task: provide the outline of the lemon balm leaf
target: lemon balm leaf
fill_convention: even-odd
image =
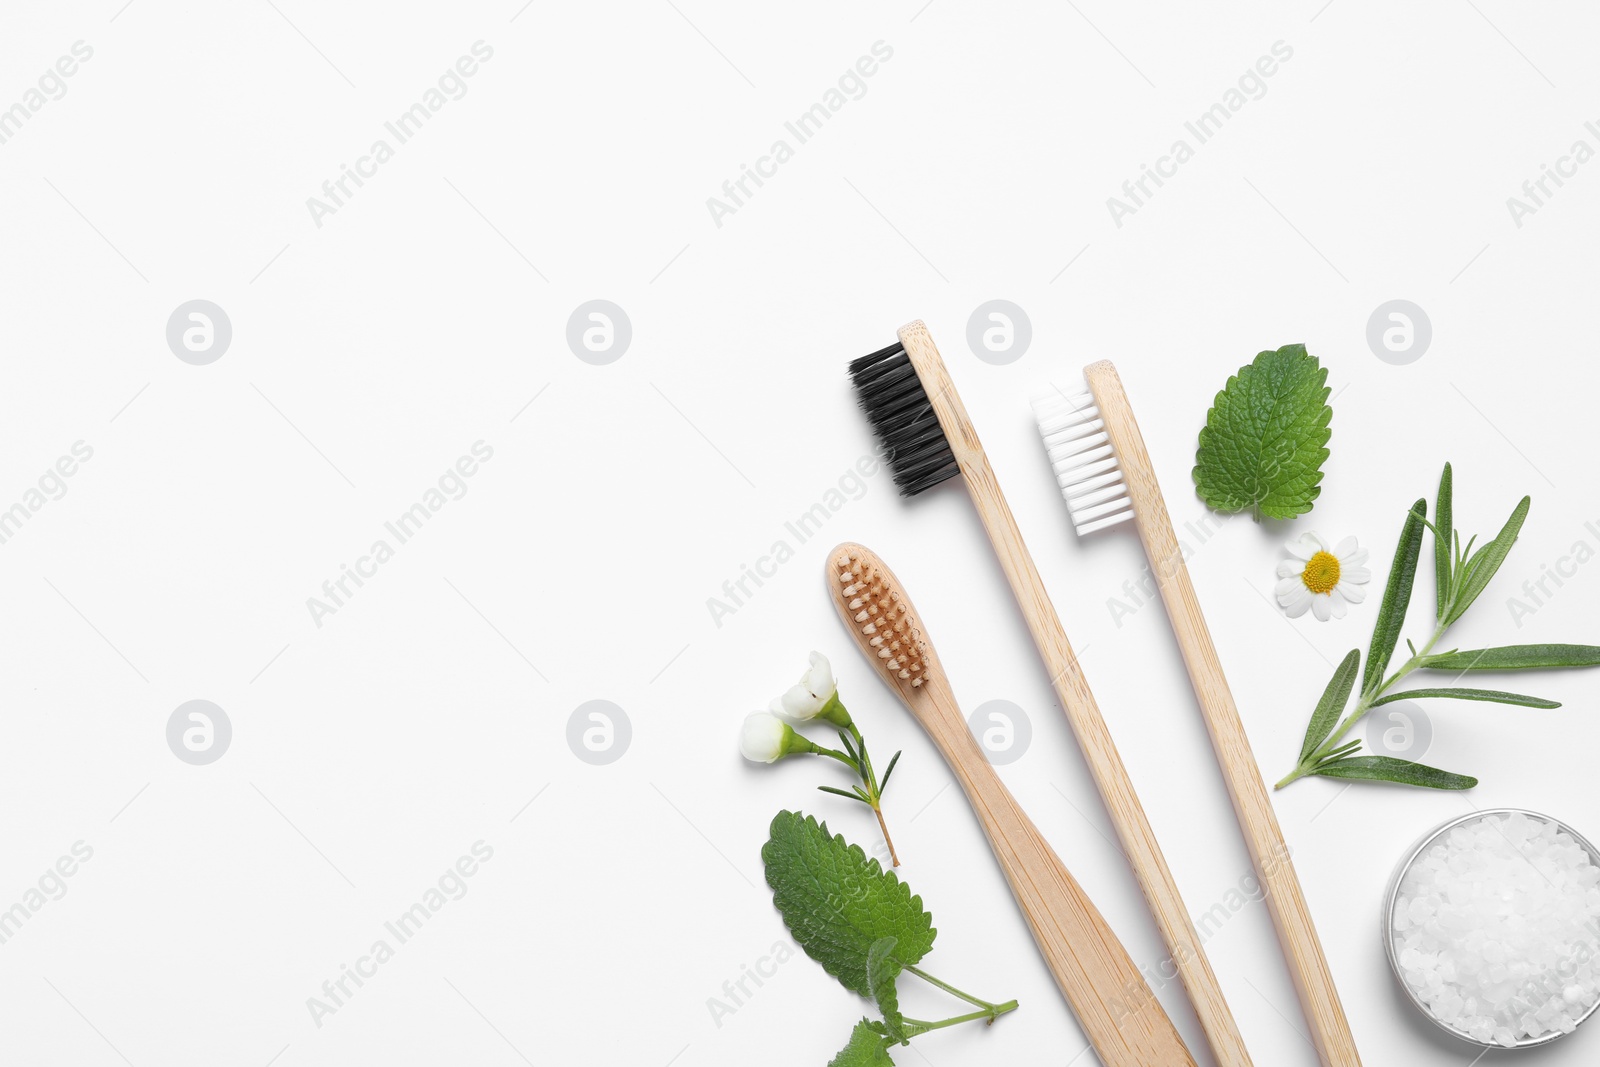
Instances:
[[[1326,385],[1327,371],[1302,343],[1260,353],[1251,364],[1241,369],[1216,396],[1200,434],[1193,475],[1199,495],[1212,510],[1228,513],[1251,510],[1256,518],[1290,519],[1310,511],[1320,491],[1332,413],[1327,401],[1331,391]]]
[[[896,981],[903,967],[893,955],[898,941],[893,937],[884,937],[875,942],[869,950],[866,965],[866,971],[869,987],[882,1015],[887,1036],[901,1043],[907,1043],[903,1023],[903,1017],[898,1006]]]
[[[863,1018],[854,1026],[848,1045],[829,1061],[828,1067],[893,1067],[894,1062],[886,1050],[886,1040],[868,1019]]]
[[[846,987],[866,998],[875,995],[868,974],[868,961],[874,945],[882,939],[895,938],[894,959],[900,967],[916,965],[932,947],[936,932],[921,900],[892,872],[885,872],[876,859],[868,858],[861,848],[829,833],[825,823],[799,813],[780,811],[771,823],[768,842],[761,848],[766,878],[787,928],[806,953]]]

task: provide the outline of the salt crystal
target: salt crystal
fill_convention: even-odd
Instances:
[[[1506,817],[1489,816],[1457,826],[1427,849],[1402,876],[1390,928],[1404,980],[1435,1019],[1481,1043],[1513,1047],[1520,1041],[1570,1031],[1600,1000],[1600,864],[1570,835],[1548,820],[1514,813]]]

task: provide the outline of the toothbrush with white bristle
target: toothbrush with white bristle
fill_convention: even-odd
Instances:
[[[1127,487],[1093,395],[1086,390],[1076,394],[1053,392],[1034,400],[1035,413],[1057,481],[1066,500],[1077,533],[1082,536],[1134,518]]]
[[[1108,360],[1085,367],[1086,392],[1057,390],[1034,400],[1035,417],[1077,534],[1081,536],[1134,520],[1182,654],[1253,860],[1320,1057],[1325,1067],[1359,1067],[1359,1056],[1304,896],[1202,613],[1147,451],[1116,369]]]
[[[1113,740],[973,424],[925,324],[918,320],[899,329],[897,343],[852,361],[849,372],[863,411],[884,445],[885,457],[901,495],[914,496],[952,478],[964,483],[1043,663],[1133,872],[1220,1067],[1250,1067],[1251,1061],[1199,936]],[[1116,1031],[1090,1036],[1106,1067],[1192,1067],[1193,1061],[1164,1018],[1163,1055],[1141,1055]]]

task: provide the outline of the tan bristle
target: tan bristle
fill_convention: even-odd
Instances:
[[[840,552],[833,561],[839,582],[841,599],[889,677],[916,688],[923,684],[927,669],[924,657],[927,647],[920,627],[903,598],[870,558],[853,549]]]

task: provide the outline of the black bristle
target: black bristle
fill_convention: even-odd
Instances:
[[[903,345],[898,343],[850,362],[849,370],[859,403],[882,444],[895,482],[903,496],[913,496],[962,473],[927,395]]]

